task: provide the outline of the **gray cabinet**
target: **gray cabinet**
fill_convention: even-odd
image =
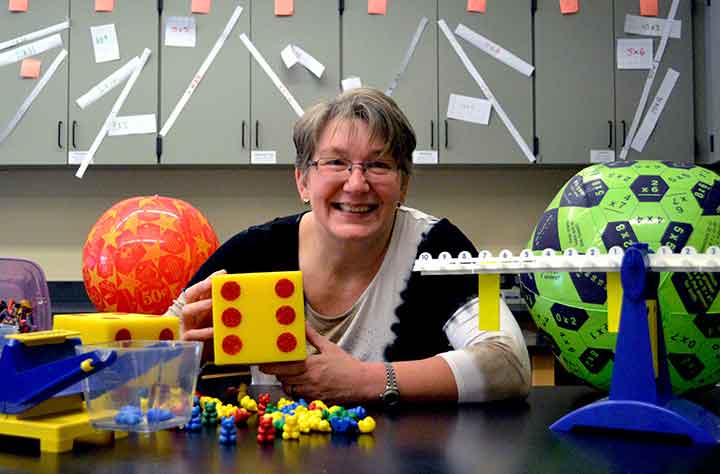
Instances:
[[[614,103],[615,95],[613,75],[614,62],[613,15],[612,2],[606,1],[583,2],[579,13],[572,15],[562,15],[556,0],[538,0],[535,18],[536,135],[538,139],[538,162],[543,163],[590,163],[590,149],[614,149],[616,143],[614,129]]]
[[[67,114],[68,58],[66,57],[14,130],[0,145],[0,165],[58,165],[66,163],[68,119]],[[69,15],[68,0],[37,0],[30,3],[29,11],[25,13],[10,13],[4,4],[0,10],[0,43],[63,22]],[[4,131],[40,79],[23,79],[20,75],[20,62],[0,67],[0,134]],[[41,77],[63,48],[55,48],[34,57],[41,60]],[[61,33],[64,48],[68,50],[68,29]],[[6,53],[12,49],[4,49],[0,54]]]
[[[122,1],[116,2],[113,12],[94,12],[94,3],[86,0],[71,0],[71,34],[69,99],[69,145],[71,150],[88,150],[122,90],[123,83],[83,110],[74,101],[135,56],[140,56],[145,48],[149,48],[152,52],[143,70],[118,115],[122,116],[150,114],[156,114],[158,101],[158,10],[155,2]],[[116,164],[157,164],[154,134],[121,136],[106,136],[94,158],[95,165]],[[118,40],[120,60],[96,63],[94,53],[90,27],[114,23]]]
[[[254,44],[303,109],[307,109],[320,100],[334,97],[339,92],[340,70],[340,18],[337,0],[317,0],[310,2],[295,2],[294,15],[279,17],[274,15],[274,1],[258,0],[252,3],[252,16],[251,37]],[[298,117],[284,97],[256,62],[252,59],[251,70],[251,151],[275,151],[276,163],[295,163],[295,153],[292,138],[292,128]],[[281,57],[281,52],[289,43],[301,48],[325,66],[322,77],[318,78],[299,64],[287,69]]]
[[[466,122],[446,119],[449,96],[455,94],[483,98],[483,93],[467,71],[443,33],[439,31],[439,65],[438,69],[439,83],[440,143],[440,163],[527,164],[528,160],[522,152],[498,115],[494,110],[488,126]],[[467,13],[465,1],[442,1],[438,3],[439,19],[445,19],[450,29],[454,31],[459,22],[513,53],[528,63],[532,62],[532,45],[531,2],[527,0],[493,2],[486,14]],[[532,79],[509,67],[462,39],[457,39],[496,98],[527,144],[532,148],[533,114]]]
[[[680,74],[654,130],[642,152],[638,152],[630,147],[627,159],[646,159],[680,161],[694,161],[693,86],[693,75],[692,22],[690,1],[680,1],[676,18],[682,22],[682,38],[669,38],[667,45],[650,93],[648,105],[651,103],[669,67],[675,70]],[[621,70],[615,67],[616,103],[616,117],[615,121],[618,139],[618,154],[623,145],[626,130],[630,128],[647,76],[647,70]],[[639,15],[639,2],[635,0],[615,0],[615,38],[638,38],[638,36],[624,33],[626,14]],[[660,1],[659,18],[667,18],[671,1]],[[661,39],[655,37],[653,53],[657,50]]]
[[[695,114],[697,154],[697,161],[701,163],[715,163],[720,160],[719,139],[718,133],[720,129],[720,59],[720,6],[708,5],[704,2],[698,2],[695,6],[694,38],[695,80]]]
[[[250,55],[238,37],[241,32],[250,33],[250,5],[245,5],[237,23],[189,100],[167,134],[162,140],[161,162],[167,164],[249,164],[250,136]],[[190,3],[185,0],[166,0],[162,16],[161,103],[161,126],[165,123],[220,36],[236,8],[236,2],[214,2],[209,15],[193,15],[196,23],[196,46],[192,48],[164,46],[165,23],[170,16],[190,16]]]
[[[412,40],[423,17],[427,18],[428,22],[404,73],[392,93],[393,98],[409,118],[417,137],[417,150],[438,150],[438,144],[437,27],[437,0],[395,0],[388,5],[387,15],[368,15],[366,0],[347,0],[343,16],[342,69],[344,78],[355,76],[360,78],[364,86],[376,88],[384,91],[388,89],[399,70],[409,49]]]

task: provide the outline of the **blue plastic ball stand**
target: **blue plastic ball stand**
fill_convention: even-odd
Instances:
[[[685,438],[696,444],[720,444],[720,418],[697,404],[673,396],[667,363],[661,318],[657,320],[657,339],[658,376],[656,380],[654,371],[646,299],[656,299],[657,284],[647,286],[648,280],[657,275],[647,271],[648,245],[636,244],[627,250],[621,264],[621,282],[623,290],[620,324],[616,342],[615,358],[609,397],[576,410],[563,417],[550,426],[552,431],[567,432],[579,427],[603,430],[619,430]]]

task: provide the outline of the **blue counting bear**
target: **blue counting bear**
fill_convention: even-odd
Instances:
[[[150,408],[147,412],[146,416],[148,423],[156,423],[169,420],[173,418],[174,416],[172,412],[168,410],[160,408]]]
[[[199,406],[196,405],[192,407],[191,413],[191,417],[189,421],[185,427],[186,430],[194,432],[200,431],[202,427],[201,418],[200,419],[201,412]]]
[[[351,426],[350,420],[352,419],[348,418],[335,416],[330,418],[330,422],[333,432],[338,433],[347,433]]]
[[[126,405],[121,407],[115,417],[115,421],[117,424],[136,425],[140,423],[142,419],[142,413],[140,408],[136,406],[130,405]]]
[[[236,444],[237,440],[237,429],[234,422],[234,418],[231,416],[222,419],[221,423],[220,432],[218,440],[220,444],[229,445]]]
[[[367,413],[365,409],[361,406],[357,406],[357,407],[347,410],[347,414],[352,418],[355,420],[360,420],[364,419],[367,415]]]

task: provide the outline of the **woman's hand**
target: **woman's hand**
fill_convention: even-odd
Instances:
[[[220,270],[215,272],[203,280],[185,290],[185,304],[182,309],[183,332],[182,337],[183,340],[197,341],[207,341],[213,337],[212,318],[212,284],[211,280],[212,276],[226,274],[226,270]]]
[[[282,384],[285,391],[294,398],[304,398],[309,401],[320,399],[327,403],[341,403],[374,401],[384,386],[384,371],[382,364],[368,363],[357,360],[306,324],[306,340],[320,352],[315,355],[309,355],[305,361],[264,364],[259,367],[262,372],[275,375]]]

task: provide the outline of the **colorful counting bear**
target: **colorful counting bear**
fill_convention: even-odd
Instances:
[[[252,364],[302,360],[306,358],[305,323],[303,291],[301,271],[294,272],[280,272],[218,275],[212,277],[212,292],[215,363],[219,365],[228,364]]]
[[[70,330],[79,332],[83,344],[92,344],[120,340],[169,340],[178,339],[180,335],[178,318],[173,316],[165,316],[112,312],[106,313],[66,314],[55,315],[53,319],[53,328]]]

